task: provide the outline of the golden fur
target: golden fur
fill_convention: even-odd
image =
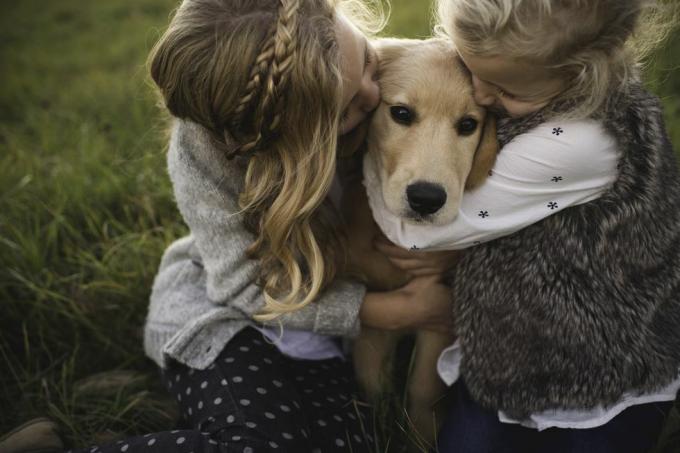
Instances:
[[[436,224],[451,222],[456,216],[463,191],[482,182],[493,165],[498,149],[494,121],[473,101],[471,81],[449,42],[435,39],[426,41],[389,39],[376,42],[380,58],[380,82],[383,101],[373,116],[368,135],[366,159],[375,162],[376,174],[365,174],[366,185],[376,185],[375,190],[381,190],[389,210],[409,221],[415,217],[406,200],[405,189],[416,181],[425,181],[443,186],[448,194],[446,203],[439,212],[419,220]],[[437,426],[433,413],[435,404],[446,390],[436,373],[436,361],[442,349],[453,343],[454,335],[427,331],[416,332],[416,350],[408,387],[408,413],[414,429],[425,442],[433,442]],[[382,255],[373,249],[373,239],[379,232],[372,218],[363,187],[354,187],[346,196],[349,237],[361,245],[355,249],[362,251],[349,258],[355,270],[364,277],[371,290],[386,290],[396,288],[408,282],[408,276],[394,266]],[[365,328],[355,343],[354,358],[357,377],[369,396],[376,398],[385,387],[385,372],[397,341],[403,334]],[[408,127],[392,119],[391,108],[396,105],[408,106],[417,118]],[[458,133],[457,126],[463,118],[475,118],[479,123],[474,133],[465,136]]]
[[[380,81],[383,101],[374,114],[369,131],[368,158],[373,160],[380,172],[381,191],[389,210],[396,215],[400,215],[407,221],[424,221],[438,225],[450,223],[456,216],[464,187],[477,183],[483,175],[477,171],[469,178],[475,156],[482,160],[495,156],[495,130],[488,129],[481,146],[491,146],[490,151],[482,149],[475,153],[482,137],[486,111],[474,102],[469,77],[449,43],[445,41],[382,40],[378,45],[381,60]],[[424,181],[442,186],[448,195],[447,202],[442,209],[426,219],[421,219],[410,210],[404,194],[406,186],[417,181]],[[407,106],[416,115],[413,124],[407,127],[395,122],[391,116],[390,106]],[[478,122],[478,128],[471,135],[462,135],[457,129],[458,122],[471,118]]]

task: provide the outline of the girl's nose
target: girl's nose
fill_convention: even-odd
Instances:
[[[368,113],[374,110],[378,105],[380,101],[380,90],[379,86],[377,82],[371,78],[367,78],[369,79],[363,83],[361,89],[361,102],[359,106],[363,112]]]
[[[474,90],[474,98],[476,103],[482,106],[490,106],[494,104],[496,100],[498,90],[492,85],[481,80],[474,76],[472,78]]]

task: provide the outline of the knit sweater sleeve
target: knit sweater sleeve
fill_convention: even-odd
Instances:
[[[194,238],[201,263],[206,272],[207,292],[209,299],[216,304],[226,304],[243,313],[244,317],[251,318],[264,307],[263,289],[256,284],[259,271],[259,261],[246,258],[245,252],[255,238],[244,226],[238,203],[238,197],[243,184],[245,168],[238,160],[228,160],[212,143],[204,130],[193,123],[178,121],[173,131],[168,154],[168,167],[178,207]],[[350,280],[336,279],[316,301],[294,312],[283,315],[271,323],[292,329],[307,330],[323,334],[353,336],[359,332],[358,312],[365,294],[365,286]]]
[[[599,198],[615,182],[620,153],[612,137],[607,134],[601,123],[592,120],[547,122],[524,134],[519,135],[502,149],[488,178],[480,187],[464,194],[457,217],[452,223],[440,226],[407,223],[387,210],[376,195],[368,194],[374,217],[388,238],[404,248],[430,250],[462,249],[509,235],[562,210]]]

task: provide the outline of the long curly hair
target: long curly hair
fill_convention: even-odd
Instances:
[[[227,157],[246,158],[248,162],[243,189],[239,201],[246,227],[254,234],[255,240],[246,251],[249,257],[261,261],[259,281],[264,290],[265,308],[256,318],[265,321],[306,306],[318,296],[336,276],[343,265],[345,239],[341,232],[341,223],[327,196],[335,173],[338,130],[341,113],[342,85],[335,24],[337,11],[341,10],[365,31],[376,31],[384,21],[363,3],[356,0],[183,0],[168,28],[151,52],[149,63],[151,75],[159,89],[165,105],[172,115],[198,123],[211,133],[216,142],[222,144]]]
[[[630,78],[637,78],[637,69],[678,23],[678,7],[674,0],[438,0],[439,23],[437,27],[438,33],[450,36],[461,49],[478,56],[506,55],[543,66],[559,77],[566,77],[569,83],[568,88],[558,96],[554,105],[579,99],[572,110],[559,116],[584,119],[597,111],[613,93],[627,86]]]

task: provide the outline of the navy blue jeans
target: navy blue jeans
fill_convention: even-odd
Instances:
[[[589,429],[563,429],[553,428],[542,431],[500,422],[496,411],[486,409],[473,400],[463,382],[459,381],[454,387],[455,399],[440,432],[437,451],[441,453],[644,453],[654,447],[662,429],[665,419],[673,404],[672,402],[655,403],[633,406],[625,410],[605,425]]]

